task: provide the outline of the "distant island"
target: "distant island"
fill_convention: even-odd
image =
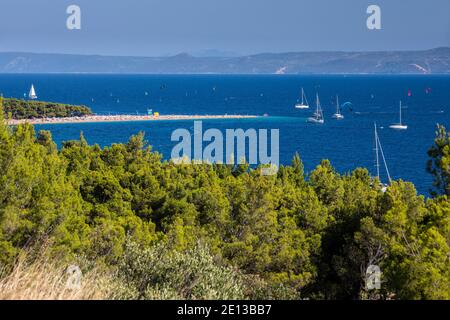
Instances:
[[[421,51],[391,51],[369,52],[302,52],[280,53],[266,53],[235,57],[197,57],[185,53],[168,57],[136,57],[56,54],[16,53],[0,53],[0,73],[108,73],[131,74],[450,74],[450,47],[444,47]]]
[[[86,106],[78,106],[59,103],[28,100],[22,100],[11,98],[0,98],[0,106],[2,105],[6,117],[16,120],[33,119],[56,118],[79,117],[89,116],[93,114],[90,108]]]

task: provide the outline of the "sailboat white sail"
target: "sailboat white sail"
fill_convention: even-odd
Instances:
[[[392,129],[401,130],[405,130],[409,127],[408,126],[403,124],[402,121],[402,103],[400,100],[399,113],[399,123],[397,124],[393,124],[389,126]]]
[[[29,94],[30,95],[28,95],[31,100],[37,99],[37,97],[33,83],[30,89]]]
[[[296,109],[309,109],[309,105],[303,88],[301,90],[301,103],[297,103],[295,106]]]
[[[332,117],[337,120],[341,120],[345,118],[344,117],[341,112],[339,102],[339,98],[340,97],[336,96],[336,104],[337,108],[336,112]]]
[[[324,124],[324,120],[323,113],[320,103],[319,95],[317,93],[316,96],[316,110],[313,115],[312,117],[308,118],[308,122],[318,124]]]
[[[377,177],[379,181],[381,181],[380,174],[380,165],[379,154],[381,154],[384,165],[388,179],[389,184],[392,182],[390,174],[385,157],[381,144],[377,131],[377,126],[378,125],[374,124],[375,130],[375,149],[376,159]],[[381,183],[381,189],[384,193],[387,189],[388,184],[385,184]]]

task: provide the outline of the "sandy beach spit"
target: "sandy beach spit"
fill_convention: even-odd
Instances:
[[[156,116],[140,115],[93,115],[89,116],[60,118],[48,118],[30,119],[12,120],[8,120],[8,125],[15,125],[23,123],[38,124],[58,124],[102,122],[116,122],[139,121],[150,121],[173,120],[185,120],[218,119],[240,119],[255,118],[259,116],[251,115],[162,115],[155,117]]]

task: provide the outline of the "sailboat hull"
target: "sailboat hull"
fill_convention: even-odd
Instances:
[[[323,119],[311,118],[313,117],[309,118],[308,117],[307,122],[317,124],[324,124],[324,120]]]
[[[324,119],[322,110],[320,104],[320,102],[318,94],[316,94],[316,110],[313,115],[313,116],[308,118],[307,121],[307,122],[317,124],[324,124]]]
[[[388,126],[392,129],[399,130],[405,130],[409,127],[407,125],[395,124]]]
[[[296,109],[309,109],[309,106],[308,101],[305,95],[303,88],[302,87],[301,94],[301,102],[298,100],[297,99],[297,104],[295,106]]]
[[[395,130],[405,130],[409,127],[408,126],[403,124],[402,121],[402,103],[400,100],[399,113],[399,123],[393,124],[388,127]]]
[[[341,120],[345,118],[344,117],[342,114],[335,114],[331,117],[337,120]]]

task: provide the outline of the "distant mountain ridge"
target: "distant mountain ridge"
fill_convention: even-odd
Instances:
[[[400,51],[360,52],[302,52],[280,53],[267,53],[235,57],[197,57],[184,53],[168,57],[138,57],[87,55],[20,53],[11,52],[0,54],[0,73],[132,73],[155,74],[450,74],[450,47],[443,47],[434,49],[421,51]]]

